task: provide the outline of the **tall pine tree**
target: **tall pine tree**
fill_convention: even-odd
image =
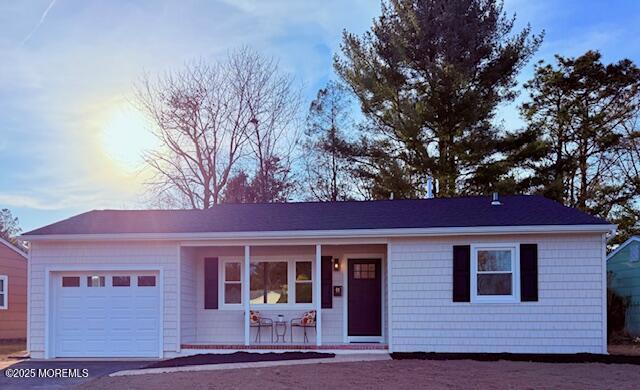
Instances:
[[[504,140],[492,123],[498,105],[515,98],[516,76],[541,43],[542,35],[531,35],[530,26],[513,35],[514,18],[506,17],[501,0],[389,0],[382,3],[382,15],[374,22],[370,31],[359,37],[345,31],[341,47],[342,55],[335,58],[335,69],[356,95],[367,120],[367,129],[360,144],[353,149],[365,163],[360,165],[361,176],[371,181],[373,196],[386,197],[393,193],[397,198],[423,195],[427,176],[433,176],[439,181],[439,196],[451,196],[461,193],[484,192],[483,186],[499,179],[508,169],[494,164],[501,149],[523,146],[512,139]]]
[[[544,149],[544,157],[532,166],[532,175],[524,180],[531,190],[568,205],[608,219],[621,225],[622,235],[620,239],[638,230],[638,210],[640,199],[640,164],[638,150],[638,117],[640,109],[640,69],[629,59],[606,65],[601,62],[601,55],[594,51],[590,51],[576,58],[556,57],[556,65],[540,63],[536,66],[534,78],[525,85],[530,92],[530,100],[522,105],[522,113],[528,124],[528,131],[537,133]]]

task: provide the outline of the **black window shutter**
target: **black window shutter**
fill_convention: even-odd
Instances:
[[[321,308],[332,308],[332,291],[333,287],[332,282],[333,273],[332,258],[331,256],[322,256],[321,259]]]
[[[520,244],[520,272],[521,294],[521,301],[538,301],[538,251],[537,244]]]
[[[216,257],[204,259],[204,309],[218,309],[218,258]]]
[[[453,302],[470,302],[470,245],[466,245],[462,246],[453,246]]]

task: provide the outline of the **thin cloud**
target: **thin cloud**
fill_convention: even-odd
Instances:
[[[54,210],[64,208],[60,205],[56,205],[34,197],[28,195],[0,193],[0,204],[11,207],[21,207],[40,210]]]
[[[49,12],[55,4],[57,0],[52,0],[41,16],[39,21],[38,22],[34,27],[31,32],[27,35],[21,43],[21,45],[23,45],[30,40],[32,36],[36,33],[39,28],[44,22]]]

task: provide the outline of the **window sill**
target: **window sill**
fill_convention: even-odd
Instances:
[[[316,308],[313,304],[256,304],[254,305],[250,305],[250,308],[253,309],[266,311],[289,310],[311,310]]]
[[[301,311],[312,310],[316,309],[315,305],[311,304],[250,304],[250,310],[269,311],[279,311],[284,310]],[[217,310],[226,311],[244,311],[244,305],[228,305],[220,306]],[[206,310],[215,310],[217,309],[203,309]]]
[[[471,303],[476,304],[511,304],[520,303],[520,299],[514,296],[506,296],[484,297],[476,297],[471,298]]]

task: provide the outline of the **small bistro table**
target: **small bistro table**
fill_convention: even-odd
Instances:
[[[287,323],[282,315],[278,315],[274,321],[273,321],[275,333],[276,337],[275,342],[279,342],[281,338],[283,343],[285,342],[285,338],[287,327]]]

